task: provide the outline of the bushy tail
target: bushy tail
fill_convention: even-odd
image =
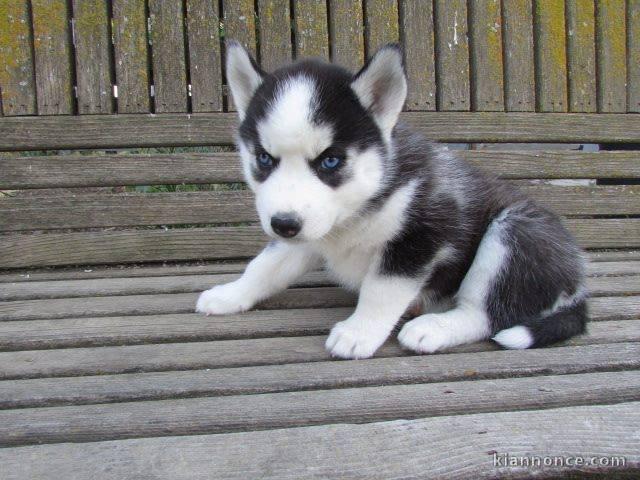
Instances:
[[[575,304],[558,310],[546,316],[527,320],[519,325],[499,331],[492,339],[506,349],[521,349],[542,347],[568,339],[574,336],[585,332],[588,315],[586,301],[584,299]]]

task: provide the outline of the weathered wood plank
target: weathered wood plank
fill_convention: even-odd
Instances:
[[[117,109],[119,113],[146,113],[151,111],[150,94],[150,83],[149,44],[145,0],[112,0],[113,30],[115,68],[115,76],[118,87]]]
[[[151,29],[153,76],[154,82],[154,104],[156,113],[183,112],[188,112],[188,99],[184,35],[183,6],[182,2],[164,2],[160,0],[149,0],[149,10]]]
[[[30,8],[28,0],[0,1],[0,88],[2,92],[2,112],[3,116],[24,115],[33,115],[37,112],[34,68],[32,54],[32,41]]]
[[[438,103],[438,110],[443,111],[460,110],[470,110],[470,102],[469,52],[468,43],[467,12],[466,0],[434,0],[434,12],[436,27],[436,62],[438,93],[437,97]]]
[[[291,23],[290,0],[258,0],[259,37],[260,39],[260,59],[261,67],[267,71],[272,71],[290,62],[292,58],[291,29]]]
[[[66,0],[31,0],[34,42],[35,66],[38,112],[41,115],[51,115],[70,114],[74,113],[75,101],[73,89],[71,47],[71,34],[68,4]]]
[[[535,49],[537,110],[543,112],[566,112],[568,104],[567,83],[567,66],[565,20],[565,2],[553,1],[535,0],[534,31],[536,40]]]
[[[148,225],[173,225],[254,222],[258,220],[254,204],[254,198],[249,190],[233,191],[143,194],[131,193],[112,195],[93,194],[76,196],[20,198],[8,199],[8,203],[0,202],[0,231],[13,230],[77,228]]]
[[[640,0],[627,0],[627,97],[628,112],[640,113]]]
[[[567,38],[568,84],[569,110],[573,112],[595,112],[597,108],[596,85],[595,22],[595,11],[594,0],[568,0],[566,4]]]
[[[7,198],[0,204],[0,231],[14,231],[148,225],[175,225],[253,222],[258,221],[253,194],[248,190],[232,191],[142,194],[132,193],[109,195],[92,194],[52,197]],[[530,197],[559,214],[569,217],[591,215],[640,215],[640,186],[633,185],[615,186],[562,186],[534,184],[523,185],[519,188]]]
[[[387,386],[303,392],[291,392],[253,395],[136,402],[127,403],[10,410],[0,412],[0,446],[10,446],[43,443],[90,441],[136,437],[215,433],[256,429],[268,429],[331,423],[356,423],[435,416],[533,409],[543,403],[546,408],[565,406],[628,402],[640,399],[640,372],[636,371],[615,372],[468,381],[444,383]]]
[[[223,107],[221,55],[220,40],[218,2],[207,0],[186,0],[190,79],[191,87],[191,104],[193,112],[206,112],[221,111]]]
[[[130,230],[101,232],[54,233],[42,235],[5,235],[0,238],[0,268],[16,268],[30,266],[79,265],[117,263],[129,263],[151,261],[246,258],[255,254],[266,242],[266,238],[258,227],[239,227],[196,228],[159,230]],[[574,234],[581,245],[586,248],[636,248],[640,246],[640,220],[634,219],[567,219],[565,223]]]
[[[398,42],[400,38],[399,31],[398,2],[394,0],[364,0],[364,8],[365,40],[366,55],[369,57],[384,44],[392,42]]]
[[[80,114],[109,114],[114,112],[114,104],[112,74],[111,41],[109,6],[107,0],[73,0],[74,34],[78,110]]]
[[[625,112],[627,108],[626,88],[627,76],[626,53],[626,12],[624,0],[600,0],[597,2],[596,15],[598,94],[598,111],[607,113],[618,112]]]
[[[224,21],[225,39],[232,39],[240,43],[252,55],[254,59],[258,59],[257,55],[256,42],[255,6],[253,0],[223,0],[222,4]],[[228,92],[227,99],[228,111],[236,111],[232,97]]]
[[[433,4],[431,0],[426,1],[418,0],[408,0],[399,3],[400,25],[400,32],[402,43],[405,47],[405,65],[408,83],[408,93],[406,103],[406,110],[436,110],[436,84],[435,73]]]
[[[0,458],[9,473],[8,480],[62,478],[101,478],[110,480],[146,475],[152,470],[157,479],[188,480],[201,476],[216,478],[242,479],[256,477],[272,479],[293,478],[467,478],[481,479],[498,478],[525,478],[531,474],[531,467],[496,467],[490,452],[495,451],[498,456],[508,453],[514,458],[545,457],[582,458],[585,451],[599,458],[626,458],[625,466],[610,467],[605,474],[609,478],[631,476],[639,467],[637,442],[629,441],[634,435],[640,404],[631,402],[612,405],[556,408],[536,411],[487,413],[356,425],[331,425],[244,433],[152,438],[90,443],[34,446],[0,450]],[[544,470],[547,475],[566,476],[572,468],[554,465]],[[603,469],[580,466],[581,473],[603,474]],[[348,455],[336,455],[336,445],[351,447]],[[450,452],[464,452],[453,463]],[[602,441],[602,432],[607,432],[608,441]]]
[[[233,151],[212,153],[146,154],[138,155],[77,155],[20,157],[0,157],[3,175],[0,181],[0,188],[9,189],[42,188],[68,188],[72,187],[171,184],[202,184],[240,182],[244,181],[240,159]],[[576,151],[505,151],[459,150],[456,155],[494,175],[509,179],[544,179],[627,178],[640,177],[640,153],[631,151],[589,153]]]
[[[354,72],[361,68],[365,60],[363,7],[362,0],[329,0],[329,26],[331,54],[331,61],[338,64]]]
[[[587,268],[588,274],[594,276],[607,276],[630,275],[636,275],[640,270],[640,261],[635,260],[617,261],[592,261],[588,263]]]
[[[159,115],[96,115],[43,117],[4,117],[0,123],[0,151],[51,149],[190,146],[225,144],[233,144],[237,115],[230,113],[213,113],[192,115],[169,114]],[[639,142],[640,138],[640,116],[621,114],[572,114],[562,115],[523,113],[485,112],[404,112],[400,117],[408,124],[435,141],[452,142],[485,142],[489,143],[512,142],[544,142],[581,143]]]
[[[329,60],[329,47],[328,24],[327,5],[325,1],[305,0],[299,0],[292,3],[295,29],[294,34],[296,44],[294,54],[296,58],[313,57],[318,57]]]
[[[179,343],[166,343],[146,345],[106,346],[98,348],[82,348],[35,350],[15,352],[0,352],[0,379],[4,380],[49,377],[55,377],[142,372],[152,372],[265,365],[277,365],[293,363],[326,361],[331,359],[324,347],[326,335],[314,336],[267,338]],[[595,322],[590,324],[588,333],[574,338],[557,346],[571,346],[636,342],[640,341],[640,323],[636,319]],[[376,352],[376,358],[405,356],[410,354],[398,346],[396,339],[392,338]],[[480,342],[449,349],[446,353],[475,352],[498,350],[494,342]],[[344,318],[334,315],[330,319],[335,322]]]
[[[504,59],[504,74],[505,107],[507,111],[535,111],[535,74],[532,6],[532,0],[502,0]]]
[[[504,111],[503,66],[502,35],[502,23],[501,2],[497,0],[477,0],[469,3],[471,46],[471,82],[472,86],[471,93],[472,109],[480,111]]]
[[[239,395],[305,390],[435,382],[542,375],[576,374],[602,370],[604,364],[610,370],[632,369],[640,367],[640,345],[636,343],[613,344],[564,347],[518,351],[496,351],[393,358],[379,358],[356,362],[320,362],[271,366],[245,367],[173,372],[141,373],[79,377],[45,378],[22,380],[6,380],[0,383],[0,408],[19,408],[120,402],[204,396]]]
[[[634,249],[630,250],[623,249],[619,250],[608,250],[592,251],[587,254],[591,261],[592,262],[623,262],[640,260],[640,251]]]

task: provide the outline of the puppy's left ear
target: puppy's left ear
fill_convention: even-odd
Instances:
[[[362,105],[371,113],[386,139],[390,138],[392,130],[397,122],[400,113],[406,99],[407,91],[407,84],[401,47],[397,44],[387,44],[381,48],[355,76],[351,84],[352,88],[357,95]]]
[[[226,44],[226,73],[227,79],[233,98],[236,107],[241,120],[243,120],[247,108],[255,92],[263,81],[264,73],[258,66],[256,62],[242,46],[241,44],[234,40],[229,40]]]

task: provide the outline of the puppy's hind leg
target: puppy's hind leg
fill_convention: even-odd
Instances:
[[[458,345],[476,342],[488,338],[492,331],[491,323],[487,310],[486,301],[492,284],[508,260],[509,250],[501,238],[502,225],[500,218],[493,221],[480,244],[475,258],[456,295],[456,307],[443,313],[433,313],[420,316],[405,324],[397,337],[403,347],[421,353],[431,353]]]
[[[272,242],[255,258],[248,265],[244,273],[238,280],[222,285],[215,286],[201,294],[197,302],[196,311],[210,315],[235,313],[248,310],[257,303],[285,289],[300,276],[318,265],[320,257],[303,245],[290,244],[282,242]]]

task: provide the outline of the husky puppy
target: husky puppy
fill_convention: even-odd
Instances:
[[[325,344],[331,355],[343,358],[369,358],[383,344],[406,311],[415,317],[403,326],[397,337],[402,346],[415,352],[428,353],[490,338],[505,348],[519,349],[544,346],[584,332],[587,314],[582,253],[557,216],[497,180],[489,178],[448,151],[397,123],[408,89],[400,47],[394,44],[383,47],[354,75],[337,66],[314,60],[301,61],[269,73],[262,71],[239,43],[228,42],[226,76],[241,120],[237,140],[246,179],[255,196],[261,225],[273,241],[249,264],[239,280],[204,291],[197,302],[197,311],[208,314],[228,314],[248,310],[255,304],[284,289],[304,273],[323,264],[343,286],[360,292],[355,313],[334,326]],[[451,309],[437,313],[425,313],[431,305],[451,297]]]

